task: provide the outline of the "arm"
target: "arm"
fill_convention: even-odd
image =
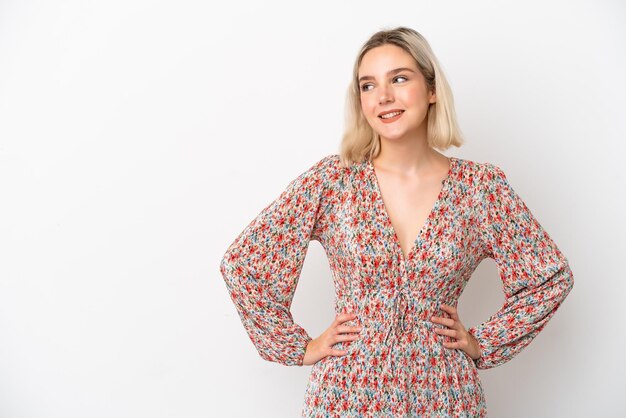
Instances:
[[[321,219],[324,212],[322,201],[325,191],[325,172],[331,162],[331,157],[325,157],[295,179],[291,181],[283,192],[257,215],[228,248],[220,264],[220,271],[245,329],[262,359],[287,365],[302,365],[307,343],[312,339],[304,329],[293,320],[290,308],[310,240],[318,240],[322,232]]]
[[[531,342],[549,321],[573,287],[573,275],[566,258],[511,186],[502,169],[490,163],[485,163],[485,170],[476,195],[476,208],[483,247],[486,255],[495,261],[502,281],[505,301],[502,307],[485,322],[467,330],[477,340],[481,348],[481,357],[474,362],[478,369],[488,369],[502,364],[510,360]]]

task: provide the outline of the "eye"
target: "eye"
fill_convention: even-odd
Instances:
[[[400,78],[401,79],[408,80],[408,78],[404,76],[400,75],[395,77],[394,76],[394,80],[396,80]]]
[[[407,81],[408,79],[408,77],[401,75],[399,75],[393,78],[394,82],[395,81],[399,79],[402,79],[401,83],[403,83]],[[361,86],[360,89],[363,92],[368,91],[372,90],[370,89],[366,88],[372,86],[371,83],[366,83]]]

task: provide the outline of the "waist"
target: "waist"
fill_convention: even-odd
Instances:
[[[367,300],[359,308],[357,312],[358,318],[353,325],[362,325],[364,331],[383,331],[388,330],[390,326],[398,328],[404,333],[410,333],[422,330],[431,330],[434,334],[434,328],[447,328],[431,321],[433,316],[450,318],[448,314],[440,308],[441,303],[456,307],[458,301],[442,297],[438,298],[424,297],[408,289],[398,289],[398,290],[381,292],[374,297]]]

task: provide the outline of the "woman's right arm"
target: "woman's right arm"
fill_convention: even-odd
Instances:
[[[302,366],[307,344],[313,339],[300,325],[294,322],[290,309],[310,240],[319,240],[324,231],[325,199],[330,192],[327,186],[330,171],[335,162],[334,156],[330,155],[320,160],[307,170],[289,183],[285,190],[253,219],[229,246],[220,263],[220,271],[245,329],[256,349],[263,359],[281,364]]]

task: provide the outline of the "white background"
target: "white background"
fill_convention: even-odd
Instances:
[[[4,418],[41,417],[299,417],[310,367],[287,367],[261,360],[244,330],[218,269],[221,256],[235,236],[300,173],[324,156],[337,152],[342,131],[345,93],[358,48],[376,30],[402,25],[413,27],[429,40],[452,86],[466,144],[445,154],[499,165],[522,198],[569,259],[575,278],[574,288],[552,321],[525,350],[507,364],[480,372],[491,417],[616,417],[626,409],[624,306],[624,156],[626,93],[626,6],[620,1],[441,1],[225,2],[133,0],[99,1],[0,1],[0,416]],[[316,338],[333,320],[333,289],[327,260],[319,242],[311,244],[293,304],[294,318]],[[461,318],[467,328],[486,319],[504,301],[495,264],[490,258],[478,267],[459,303]]]

